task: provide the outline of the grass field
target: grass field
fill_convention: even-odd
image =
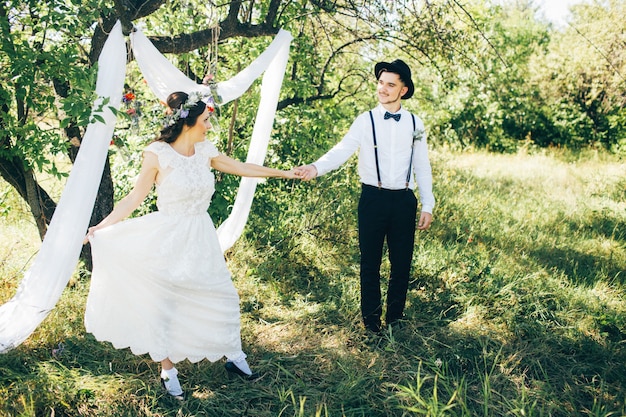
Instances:
[[[83,330],[83,309],[90,280],[74,276],[54,311],[25,343],[0,358],[0,416],[418,416],[626,416],[626,162],[591,150],[579,155],[561,152],[545,152],[496,155],[480,152],[459,153],[438,149],[432,155],[437,205],[433,227],[417,239],[405,326],[374,340],[364,337],[359,318],[358,257],[355,212],[358,185],[352,174],[343,172],[295,187],[304,198],[274,214],[287,229],[270,233],[259,215],[252,215],[246,234],[226,256],[241,298],[243,344],[251,364],[263,377],[254,383],[228,378],[222,363],[177,364],[188,398],[183,404],[169,399],[160,388],[157,364],[97,341]],[[23,203],[0,183],[0,300],[9,300],[38,248],[38,234]]]

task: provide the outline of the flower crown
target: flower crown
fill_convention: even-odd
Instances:
[[[181,106],[174,110],[170,110],[165,119],[165,126],[171,126],[178,122],[181,119],[187,118],[191,109],[195,107],[200,101],[204,101],[211,114],[215,112],[215,103],[211,94],[202,93],[198,91],[195,91],[188,94],[188,98]]]

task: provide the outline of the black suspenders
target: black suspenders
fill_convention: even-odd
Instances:
[[[379,161],[378,156],[377,141],[376,137],[375,126],[372,112],[370,109],[369,113],[372,127],[373,139],[373,141],[375,156],[376,169],[377,173],[378,183],[378,187],[380,190],[382,184],[381,179],[379,167]]]
[[[412,162],[414,149],[415,139],[412,140],[411,150],[411,154],[409,164],[409,166],[406,179],[406,183],[405,185],[407,190],[408,190],[412,166]],[[411,112],[413,127],[413,132],[415,132],[416,128],[416,124],[415,117]]]
[[[370,109],[369,113],[372,127],[373,141],[375,155],[376,171],[377,171],[378,187],[380,189],[382,184],[379,166],[378,152],[377,145],[377,141],[375,129],[375,125],[372,112]],[[405,189],[408,190],[411,172],[414,147],[415,140],[412,141],[410,160],[405,184]],[[411,113],[412,120],[413,126],[413,131],[417,130],[416,129],[416,125],[415,116]]]

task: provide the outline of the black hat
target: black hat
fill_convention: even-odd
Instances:
[[[375,75],[378,80],[380,75],[383,70],[389,72],[398,74],[403,83],[408,87],[408,91],[400,99],[408,99],[412,97],[414,92],[414,85],[411,79],[411,71],[407,64],[403,60],[397,59],[390,63],[386,62],[380,62],[375,65]]]

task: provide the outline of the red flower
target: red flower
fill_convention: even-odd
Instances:
[[[126,103],[128,103],[132,101],[136,98],[135,94],[131,92],[127,93],[123,96],[123,101]]]

